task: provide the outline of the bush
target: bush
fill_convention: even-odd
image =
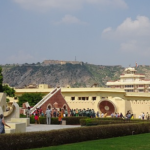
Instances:
[[[20,114],[20,118],[27,118],[26,115],[22,114]]]
[[[79,125],[80,123],[80,119],[86,119],[88,117],[64,117],[63,120],[66,120],[66,124],[69,125]]]
[[[84,127],[65,129],[48,131],[36,132],[32,132],[17,134],[5,134],[0,136],[0,147],[1,149],[18,150],[36,148],[51,146],[65,144],[79,142],[90,140],[109,138],[121,136],[132,135],[132,134],[134,130],[134,134],[146,133],[150,131],[150,127],[149,123],[135,123],[133,124],[124,124],[112,125],[108,125],[89,127]]]
[[[66,124],[69,125],[79,125],[80,123],[80,119],[84,119],[87,117],[64,117],[63,120],[66,120]],[[40,123],[41,124],[46,124],[46,117],[40,117],[42,116],[39,117]],[[58,118],[51,118],[51,124],[59,124]],[[34,116],[31,116],[30,119],[30,123],[33,124],[35,123]]]
[[[83,119],[80,119],[80,122],[81,126],[86,126],[97,125],[101,125],[114,124],[129,123],[141,122],[145,122],[147,120],[142,121],[144,120],[136,119],[127,120],[120,118],[108,118],[110,119],[106,118],[87,118]]]

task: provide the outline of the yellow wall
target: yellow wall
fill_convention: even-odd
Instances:
[[[116,112],[120,113],[121,112],[125,115],[128,110],[131,110],[131,114],[132,112],[136,118],[143,112],[146,114],[148,112],[150,112],[150,93],[127,93],[122,89],[103,88],[99,88],[97,87],[95,88],[62,88],[61,91],[63,96],[70,107],[72,109],[77,109],[75,108],[83,109],[83,108],[87,109],[87,108],[96,110],[95,111],[95,112],[99,111],[99,103],[104,100],[108,100],[113,103],[116,109]],[[48,89],[15,89],[16,91],[16,95],[21,95],[22,93],[29,92],[33,93],[37,92],[41,92],[47,94],[54,89],[50,89],[46,88]],[[89,100],[78,100],[78,97],[89,97]],[[92,97],[96,97],[96,101],[95,99],[93,102]],[[71,97],[75,97],[75,100],[71,100]]]

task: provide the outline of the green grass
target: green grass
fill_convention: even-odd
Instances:
[[[129,136],[113,138],[97,140],[84,142],[69,144],[57,146],[55,146],[43,148],[33,149],[36,150],[79,150],[77,149],[82,150],[150,150],[150,133],[146,134],[134,135]]]

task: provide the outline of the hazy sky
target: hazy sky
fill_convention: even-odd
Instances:
[[[150,0],[0,0],[0,64],[25,63],[34,63],[41,62],[47,59],[52,60],[74,60],[81,61],[101,65],[120,65],[124,66],[135,65],[135,62],[142,65],[150,65]]]

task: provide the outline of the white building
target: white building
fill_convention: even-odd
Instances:
[[[136,74],[136,72],[135,68],[126,68],[124,72],[124,74],[120,75],[120,80],[114,81],[109,81],[105,84],[110,88],[114,88],[123,89],[127,92],[150,92],[150,80],[145,80],[145,75],[143,74]]]

